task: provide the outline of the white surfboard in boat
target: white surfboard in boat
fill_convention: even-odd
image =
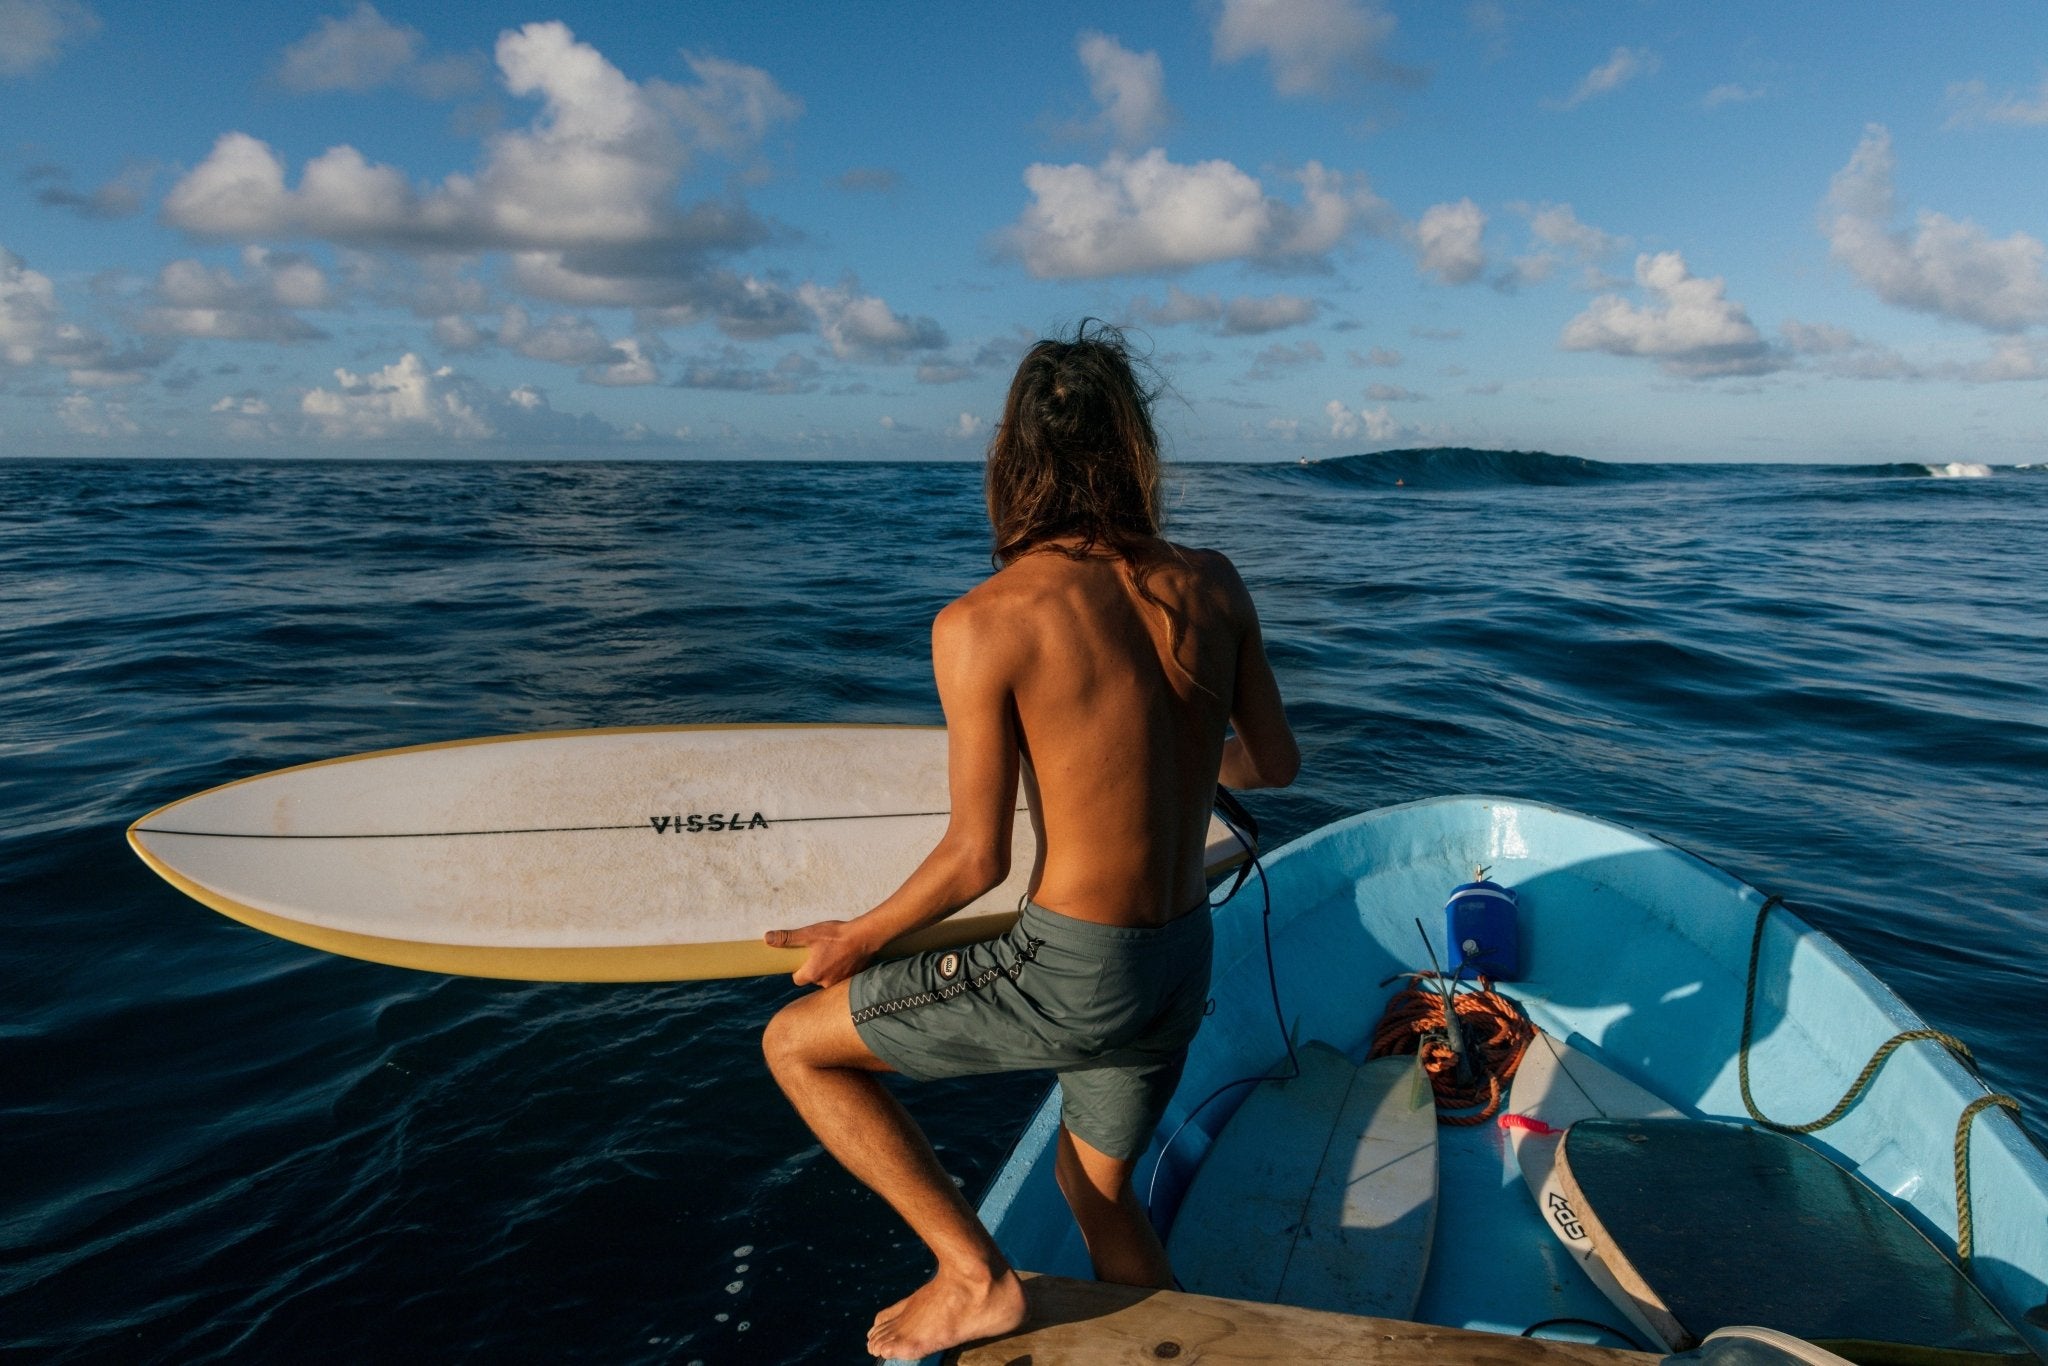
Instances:
[[[1539,1029],[1523,1056],[1511,1085],[1508,1112],[1552,1129],[1549,1133],[1517,1127],[1508,1128],[1514,1158],[1545,1222],[1603,1294],[1652,1342],[1662,1340],[1658,1326],[1650,1322],[1600,1259],[1597,1246],[1558,1174],[1557,1153],[1565,1130],[1580,1119],[1677,1118],[1679,1113],[1660,1099],[1563,1041]]]
[[[1437,1201],[1437,1120],[1433,1092],[1416,1056],[1389,1057],[1357,1066],[1328,1044],[1310,1043],[1298,1049],[1299,1076],[1262,1082],[1237,1110],[1210,1149],[1175,1218],[1168,1242],[1170,1258],[1185,1288],[1199,1294],[1390,1318],[1412,1316],[1429,1261]]]
[[[127,834],[136,853],[174,886],[228,916],[286,939],[357,958],[445,972],[533,980],[668,980],[790,972],[803,951],[767,948],[764,931],[858,914],[890,894],[932,848],[949,819],[945,731],[937,727],[754,724],[552,732],[425,745],[324,761],[240,780],[170,804],[138,820]],[[930,930],[892,945],[894,953],[984,939],[1007,928],[1036,869],[1037,843],[1032,818],[1020,808],[1006,882]],[[1212,875],[1243,858],[1236,836],[1212,820],[1207,853]]]

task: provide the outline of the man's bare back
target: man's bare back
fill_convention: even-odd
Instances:
[[[1249,600],[1234,569],[1223,555],[1154,541],[1141,572],[1107,551],[1077,556],[1058,541],[1019,559],[947,609],[983,668],[1000,675],[1014,701],[1024,783],[1041,832],[1040,867],[1032,895],[1041,905],[1078,919],[1124,926],[1162,925],[1203,899],[1206,834],[1229,721],[1241,687],[1255,694],[1271,686]],[[1256,729],[1263,716],[1244,717]]]

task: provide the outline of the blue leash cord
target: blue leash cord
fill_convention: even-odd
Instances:
[[[1248,856],[1229,892],[1217,906],[1231,902],[1254,869],[1258,874],[1263,900],[1261,929],[1274,1017],[1287,1053],[1289,1070],[1285,1074],[1256,1075],[1233,1080],[1217,1088],[1191,1109],[1164,1143],[1154,1165],[1144,1203],[1149,1215],[1153,1210],[1159,1173],[1175,1141],[1193,1120],[1214,1101],[1235,1088],[1270,1081],[1290,1081],[1302,1073],[1279,998],[1270,924],[1272,906],[1269,880],[1257,848],[1257,822],[1234,795],[1221,787],[1217,788],[1216,813],[1242,845]]]

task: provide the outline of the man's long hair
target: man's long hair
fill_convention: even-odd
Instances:
[[[1121,330],[1087,319],[1069,340],[1041,340],[1022,359],[1009,391],[1000,424],[989,446],[985,476],[988,511],[994,534],[993,559],[1000,567],[1051,538],[1078,537],[1075,554],[1106,547],[1135,568],[1140,546],[1159,534],[1161,522],[1159,446],[1149,410],[1156,391],[1142,384]]]
[[[988,511],[994,535],[992,559],[999,568],[1055,539],[1076,538],[1052,548],[1076,560],[1106,549],[1119,558],[1138,596],[1159,612],[1166,626],[1170,662],[1195,690],[1211,692],[1178,657],[1185,629],[1177,614],[1149,588],[1149,579],[1165,558],[1180,558],[1177,549],[1161,543],[1161,475],[1158,444],[1150,409],[1159,388],[1144,385],[1121,329],[1091,318],[1080,324],[1071,340],[1043,339],[1026,352],[1010,387],[1000,425],[989,446],[985,476]]]

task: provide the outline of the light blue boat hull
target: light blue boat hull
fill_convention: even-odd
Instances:
[[[1425,964],[1414,923],[1420,917],[1442,954],[1443,899],[1480,866],[1520,894],[1524,980],[1503,985],[1539,1024],[1690,1114],[1745,1119],[1736,1065],[1749,951],[1761,894],[1699,858],[1627,828],[1535,802],[1451,796],[1372,811],[1313,832],[1265,858],[1281,1002],[1298,1039],[1325,1039],[1359,1058],[1390,991],[1381,979]],[[1552,1318],[1619,1319],[1539,1219],[1500,1129],[1443,1128],[1437,1237],[1417,1316],[1421,1322],[1512,1333]],[[1779,1122],[1809,1122],[1834,1105],[1882,1041],[1924,1022],[1832,940],[1776,907],[1762,939],[1751,1088],[1762,1111]],[[1214,1012],[1193,1045],[1183,1082],[1137,1172],[1140,1196],[1151,1190],[1155,1218],[1169,1223],[1203,1154],[1249,1088],[1238,1086],[1187,1123],[1162,1163],[1161,1144],[1218,1086],[1280,1067],[1285,1051],[1271,1010],[1256,876],[1216,918]],[[1842,1121],[1806,1140],[1864,1176],[1952,1256],[1957,1232],[1952,1150],[1958,1114],[1986,1088],[1936,1044],[1903,1046]],[[2048,1334],[2023,1316],[2048,1298],[2048,1161],[2003,1110],[1979,1115],[1969,1140],[1977,1285],[2046,1359]],[[1085,1278],[1089,1262],[1053,1181],[1051,1141],[1059,1114],[1055,1087],[990,1188],[980,1213],[1017,1267]]]

